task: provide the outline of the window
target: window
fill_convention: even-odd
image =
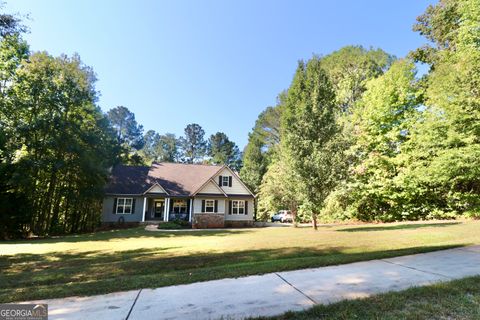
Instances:
[[[174,200],[173,205],[173,213],[187,213],[187,204],[186,200]]]
[[[205,200],[205,212],[210,213],[211,213],[215,212],[215,200]]]
[[[244,214],[245,212],[245,201],[241,200],[233,200],[232,203],[232,214]]]
[[[133,198],[118,198],[117,201],[116,214],[130,214],[134,213],[132,211]]]
[[[227,187],[229,186],[229,182],[230,178],[229,176],[222,176],[222,182],[221,186],[227,186]]]

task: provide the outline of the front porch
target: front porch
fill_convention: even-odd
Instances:
[[[181,220],[191,222],[192,220],[193,202],[193,198],[184,198],[149,196],[145,196],[143,203],[143,217],[142,222],[155,222]]]

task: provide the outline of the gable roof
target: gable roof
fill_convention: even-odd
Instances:
[[[249,193],[253,196],[255,197],[254,193],[250,190],[242,180],[237,172],[231,169],[229,166],[226,165],[223,167],[233,175],[231,176],[235,176],[236,178],[240,183],[246,190]],[[223,170],[219,170],[215,175],[216,175],[222,171]],[[212,179],[213,181],[213,176]]]
[[[171,196],[190,196],[207,182],[211,177],[224,168],[224,166],[214,165],[191,164],[171,163],[153,163],[151,167],[129,166],[119,165],[113,169],[109,183],[104,191],[108,194],[127,194],[131,195],[142,194],[157,183]]]
[[[203,192],[200,191],[203,191],[209,184],[213,186],[216,190],[220,192],[221,195],[227,196],[227,195],[221,187],[211,178],[205,182],[200,188],[196,189],[193,193],[194,196]]]

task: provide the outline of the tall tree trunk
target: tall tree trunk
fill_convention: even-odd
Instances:
[[[292,216],[292,226],[294,227],[298,227],[297,220],[297,212],[298,214],[297,208],[297,204],[296,202],[291,205],[290,209]]]
[[[42,220],[40,221],[42,226],[41,229],[41,234],[44,235],[50,228],[51,213],[52,203],[54,201],[53,196],[57,186],[57,173],[55,169],[54,169],[50,177],[49,186],[45,195],[45,198],[43,202],[43,208],[41,208],[41,213],[42,211],[41,218]]]
[[[317,215],[316,213],[312,213],[312,220],[313,228],[314,230],[318,230],[317,221]]]
[[[52,232],[56,231],[58,232],[59,221],[60,215],[60,207],[62,200],[64,200],[63,192],[64,184],[60,182],[59,186],[56,191],[52,200],[52,202],[54,198],[55,200],[51,209],[52,210],[52,214],[49,220],[48,221],[49,234],[52,234]]]

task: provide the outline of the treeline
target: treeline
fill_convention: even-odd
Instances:
[[[240,174],[250,187],[258,193],[257,216],[263,220],[279,209],[290,209],[300,220],[337,220],[388,221],[453,218],[461,216],[480,217],[480,31],[480,3],[476,0],[441,0],[437,5],[431,6],[419,17],[413,29],[427,38],[429,44],[413,51],[406,57],[399,59],[383,51],[350,46],[323,57],[314,56],[306,62],[300,61],[290,87],[279,95],[277,105],[268,108],[259,116],[244,152],[244,165]],[[416,67],[419,63],[428,68],[427,74],[418,75]]]
[[[29,236],[33,234],[38,236],[90,231],[99,225],[103,192],[111,168],[118,163],[138,165],[146,165],[153,161],[205,162],[230,165],[238,170],[241,165],[241,154],[236,146],[225,134],[218,132],[205,141],[203,129],[197,124],[188,125],[185,130],[185,136],[178,138],[171,134],[161,135],[149,130],[144,136],[142,126],[138,125],[133,114],[124,107],[117,107],[104,114],[97,105],[98,93],[95,87],[96,78],[92,69],[84,64],[78,55],[53,57],[46,52],[31,52],[28,44],[23,38],[26,29],[16,15],[0,14],[0,239]]]
[[[0,238],[24,236],[33,233],[39,235],[78,232],[92,229],[99,222],[100,199],[108,170],[117,160],[118,149],[115,137],[107,119],[96,105],[97,93],[94,86],[95,76],[91,68],[85,66],[77,55],[54,57],[45,52],[32,53],[22,36],[25,29],[17,17],[6,14],[0,14],[0,43]]]
[[[115,132],[118,142],[121,147],[120,157],[124,163],[135,165],[148,165],[155,161],[160,162],[198,163],[217,164],[226,164],[236,170],[240,170],[242,163],[242,158],[241,153],[237,145],[232,141],[228,137],[224,132],[218,132],[205,139],[205,132],[199,124],[193,123],[186,126],[184,130],[184,136],[178,137],[172,133],[159,134],[153,130],[149,130],[144,133],[143,126],[137,123],[135,119],[135,115],[125,107],[119,106],[112,109],[107,112],[107,117]]]

